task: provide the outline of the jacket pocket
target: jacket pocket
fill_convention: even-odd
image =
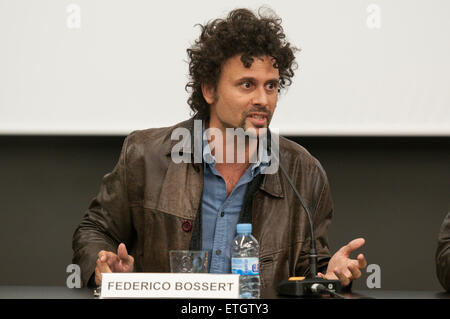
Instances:
[[[268,293],[273,293],[273,291],[279,283],[280,281],[288,279],[289,271],[289,265],[287,255],[287,250],[282,250],[277,252],[265,255],[260,258],[260,271],[262,294],[263,296]]]

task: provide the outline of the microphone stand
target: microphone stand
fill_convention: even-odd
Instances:
[[[278,162],[283,174],[299,200],[307,215],[309,222],[310,228],[311,242],[309,256],[310,272],[306,279],[300,280],[287,280],[281,281],[277,287],[277,293],[281,295],[301,297],[312,297],[321,296],[325,293],[340,298],[345,298],[339,294],[341,291],[341,285],[339,280],[330,280],[317,277],[317,255],[313,223],[311,214],[300,194],[298,192],[292,181],[281,163],[280,158],[275,154],[279,154],[278,144],[276,147],[276,152],[272,152],[272,147],[276,145],[270,140],[271,154]],[[270,130],[267,130],[270,139],[271,137]]]

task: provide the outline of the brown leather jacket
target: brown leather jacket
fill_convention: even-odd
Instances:
[[[436,269],[438,278],[444,289],[450,292],[450,211],[445,218],[441,226],[440,232],[438,238],[438,245],[436,253]]]
[[[200,208],[203,185],[203,163],[176,163],[170,158],[172,147],[180,141],[171,141],[171,132],[178,127],[184,127],[192,131],[194,122],[191,118],[172,127],[151,129],[133,132],[125,139],[119,160],[112,172],[104,176],[98,195],[94,198],[73,236],[73,262],[81,267],[83,284],[87,285],[95,270],[97,255],[100,250],[116,252],[120,242],[125,243],[129,252],[135,259],[135,272],[169,272],[169,250],[193,248],[194,235],[201,233],[201,226],[196,218]],[[274,174],[263,174],[257,187],[252,195],[250,204],[253,233],[260,245],[261,297],[273,295],[274,288],[280,281],[292,276],[308,275],[310,237],[308,218],[280,169]],[[327,177],[319,162],[301,146],[280,136],[280,161],[290,176],[313,216],[318,258],[318,269],[322,271],[326,268],[330,255],[327,234],[327,229],[332,217],[333,206]]]

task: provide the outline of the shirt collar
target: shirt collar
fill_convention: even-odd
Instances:
[[[267,167],[270,163],[270,158],[267,152],[267,148],[259,148],[258,151],[257,161],[251,165],[251,170],[252,176],[256,176],[263,168]],[[205,163],[212,167],[214,167],[216,163],[215,157],[212,155],[211,150],[209,146],[208,140],[206,135],[205,124],[206,121],[202,121],[202,133],[203,159]]]

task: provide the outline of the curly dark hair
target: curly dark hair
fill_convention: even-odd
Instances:
[[[275,60],[274,67],[279,69],[279,88],[284,88],[292,83],[291,79],[297,66],[294,53],[299,50],[287,42],[281,23],[281,19],[271,11],[270,15],[260,14],[263,8],[259,8],[257,15],[247,9],[236,9],[230,12],[225,19],[216,19],[204,25],[200,24],[201,30],[201,35],[187,51],[189,62],[189,73],[190,79],[185,88],[190,94],[188,102],[194,114],[203,119],[209,117],[209,105],[203,97],[201,85],[206,84],[211,85],[216,89],[223,63],[228,59],[241,53],[241,60],[244,66],[248,68],[253,64],[253,57],[270,56]]]

